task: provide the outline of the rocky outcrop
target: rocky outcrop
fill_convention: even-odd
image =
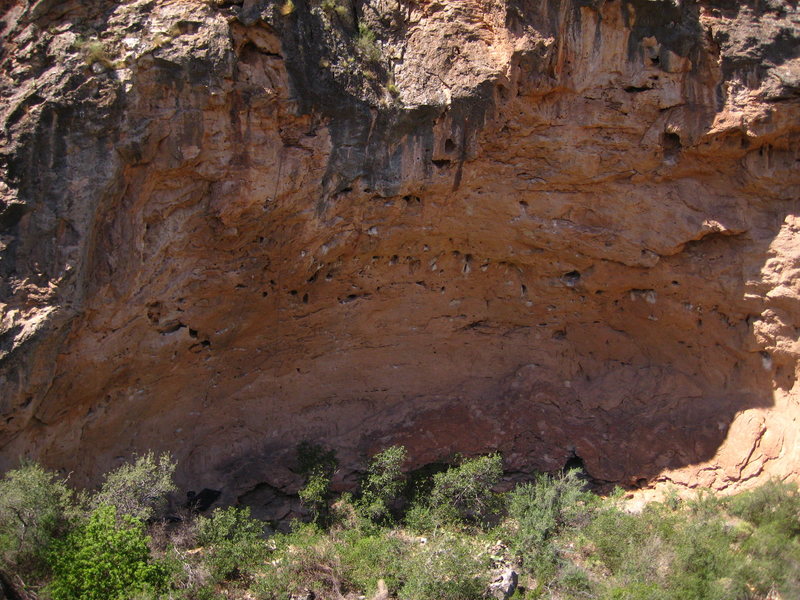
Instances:
[[[259,497],[289,510],[284,498],[299,485],[290,460],[295,443],[308,438],[338,448],[345,486],[369,452],[395,442],[408,446],[412,467],[464,452],[503,451],[508,471],[554,470],[579,457],[596,480],[639,486],[665,481],[723,489],[772,476],[797,477],[800,459],[797,435],[800,307],[800,11],[793,1],[558,0],[428,1],[351,0],[58,2],[6,2],[0,70],[0,224],[0,390],[2,467],[30,455],[86,481],[138,450],[161,449],[175,453],[182,485],[225,489],[224,499]]]

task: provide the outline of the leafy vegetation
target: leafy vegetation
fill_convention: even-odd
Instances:
[[[306,477],[306,484],[299,492],[299,496],[304,505],[310,510],[315,522],[322,524],[327,521],[329,514],[330,486],[331,480],[338,466],[338,462],[334,451],[326,451],[320,446],[303,441],[297,448],[298,471]]]
[[[363,58],[368,61],[375,62],[379,62],[383,56],[375,34],[366,23],[359,22],[355,42],[356,47]]]
[[[405,448],[401,446],[392,446],[374,456],[369,465],[365,479],[362,485],[361,496],[358,506],[359,510],[365,517],[374,521],[381,521],[389,518],[391,506],[398,500],[405,485],[405,478],[401,468],[406,458]]]
[[[136,593],[157,591],[166,584],[167,574],[165,567],[151,558],[143,521],[125,514],[120,521],[113,506],[103,505],[94,510],[87,521],[68,534],[64,540],[56,545],[51,554],[53,579],[48,591],[53,600],[126,600]]]
[[[405,449],[395,445],[371,457],[357,493],[334,495],[329,484],[339,465],[333,452],[309,443],[298,446],[296,470],[307,478],[300,494],[310,522],[295,521],[290,532],[265,535],[266,524],[251,517],[248,508],[218,508],[206,517],[180,512],[182,518],[162,519],[175,464],[167,457],[147,454],[109,474],[98,492],[79,497],[62,480],[34,464],[9,471],[0,482],[0,577],[16,596],[58,600],[128,599],[157,600],[285,599],[293,596],[326,599],[363,596],[425,600],[467,600],[484,598],[512,570],[519,583],[496,592],[518,599],[676,600],[773,599],[800,597],[800,496],[796,486],[776,481],[727,499],[705,492],[685,501],[673,495],[636,513],[628,511],[620,494],[605,498],[586,492],[576,472],[542,475],[501,494],[502,462],[500,455],[482,456],[418,472],[409,483],[403,471]]]
[[[175,465],[168,453],[157,457],[151,452],[139,457],[131,464],[126,464],[107,474],[101,488],[91,499],[91,504],[95,507],[110,505],[116,507],[119,514],[143,520],[149,519],[166,506],[167,495],[176,489],[171,479],[175,469]]]
[[[464,460],[461,464],[434,475],[432,489],[428,503],[431,512],[444,523],[456,523],[460,521],[469,521],[483,524],[496,515],[500,507],[499,497],[493,492],[493,488],[499,481],[502,475],[502,459],[498,453],[469,460]]]
[[[47,556],[53,543],[68,530],[72,514],[72,494],[64,482],[36,464],[24,464],[19,468],[8,472],[0,482],[0,572],[8,582],[12,580],[12,574],[22,587],[29,585],[35,586],[43,581],[48,574]]]
[[[231,580],[244,577],[266,558],[266,546],[264,540],[264,523],[251,518],[249,508],[242,509],[230,507],[223,509],[217,507],[209,518],[199,516],[197,524],[197,542],[206,549],[205,561],[212,577],[216,581]]]

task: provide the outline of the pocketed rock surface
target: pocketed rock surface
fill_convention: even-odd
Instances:
[[[0,469],[28,455],[87,484],[139,451],[171,451],[179,463],[178,483],[189,489],[214,488],[274,519],[288,515],[300,478],[294,471],[294,445],[307,439],[336,449],[341,462],[335,485],[348,488],[371,453],[396,442],[407,446],[409,469],[462,454],[502,451],[510,476],[558,469],[577,456],[595,481],[639,487],[666,483],[734,490],[774,477],[796,478],[800,472],[798,359],[800,355],[800,7],[792,1],[662,0],[387,0],[310,2],[133,0],[129,1],[0,1]]]

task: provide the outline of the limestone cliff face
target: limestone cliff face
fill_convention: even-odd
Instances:
[[[139,449],[173,451],[184,486],[224,488],[227,499],[261,504],[296,489],[290,449],[307,438],[338,448],[345,486],[369,452],[395,442],[407,445],[414,466],[464,453],[501,450],[509,471],[555,470],[576,454],[596,480],[640,485],[662,481],[727,488],[773,475],[796,477],[800,469],[798,360],[800,351],[800,9],[795,1],[545,0],[387,0],[311,2],[137,0],[4,2],[0,64],[0,417],[0,467],[28,454],[86,481]]]

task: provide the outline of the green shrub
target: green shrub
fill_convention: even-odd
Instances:
[[[53,600],[127,600],[136,594],[156,591],[166,586],[167,572],[163,566],[151,560],[148,542],[141,520],[128,516],[118,517],[114,507],[103,505],[94,510],[87,521],[68,535],[65,540],[56,543],[49,556],[54,577],[48,591]]]
[[[514,520],[515,529],[510,535],[513,549],[528,567],[537,572],[537,576],[548,578],[554,574],[559,552],[552,542],[554,538],[563,531],[575,525],[580,519],[587,521],[589,512],[590,495],[582,492],[582,483],[578,477],[578,472],[574,470],[556,477],[545,474],[539,475],[534,482],[518,485],[507,497],[509,516]]]
[[[772,480],[753,490],[741,493],[729,500],[729,509],[731,513],[760,527],[765,525],[774,524],[776,528],[794,536],[800,535],[800,496],[796,484]]]
[[[314,524],[297,524],[296,528],[291,534],[276,534],[271,541],[275,548],[268,567],[257,580],[252,590],[260,600],[283,600],[288,597],[309,591],[319,598],[340,597],[342,590],[343,575],[336,544],[330,535],[327,535]]]
[[[357,504],[358,511],[366,517],[375,521],[385,520],[390,514],[390,508],[400,495],[406,482],[401,468],[406,458],[406,452],[404,446],[392,446],[374,456],[369,464],[366,477],[362,485],[361,497]]]
[[[488,574],[489,566],[487,558],[464,537],[452,535],[442,535],[428,542],[409,554],[402,567],[405,581],[398,596],[406,600],[469,600],[483,598],[489,582]]]
[[[739,558],[733,553],[733,538],[730,531],[719,516],[708,519],[690,520],[678,529],[671,541],[675,558],[667,583],[675,598],[690,600],[726,600],[730,598],[746,597],[747,589],[739,579],[737,569]],[[645,557],[648,563],[652,560]]]
[[[642,545],[647,535],[646,529],[641,519],[637,515],[629,514],[613,506],[600,511],[587,528],[585,533],[592,546],[593,557],[600,562],[614,574],[620,572],[632,548]]]
[[[382,57],[381,50],[377,43],[375,34],[366,23],[359,22],[356,39],[356,47],[365,60],[373,62],[379,62]]]
[[[321,5],[322,8],[325,12],[337,14],[340,18],[346,18],[349,14],[349,10],[345,3],[340,0],[322,0]]]
[[[203,559],[213,579],[217,581],[228,580],[248,577],[257,565],[264,561],[268,552],[264,538],[264,525],[261,521],[251,518],[249,508],[228,507],[215,509],[210,517],[199,517],[197,525],[197,539],[199,544],[204,547]]]
[[[428,504],[421,501],[417,501],[408,509],[405,515],[404,520],[405,525],[410,529],[416,532],[426,532],[431,531],[444,524],[444,523],[435,510]]]
[[[405,552],[405,546],[397,537],[393,537],[385,530],[372,535],[363,535],[358,531],[345,532],[341,539],[340,551],[343,575],[352,591],[369,597],[375,594],[378,588],[378,581],[383,580],[391,594],[396,594],[399,590],[404,577],[402,560]]]
[[[6,473],[0,483],[0,570],[7,574],[15,573],[24,583],[37,583],[46,575],[47,567],[46,555],[55,539],[66,532],[69,527],[73,509],[71,492],[63,482],[37,464],[24,464],[19,468]]]
[[[172,476],[176,466],[169,454],[163,454],[157,458],[151,451],[144,455],[139,457],[131,464],[126,464],[107,474],[101,488],[91,499],[91,506],[96,507],[103,505],[115,506],[120,516],[125,515],[147,521],[165,507],[168,494],[176,489],[172,480]]]
[[[447,471],[434,475],[429,504],[435,514],[445,522],[470,521],[483,524],[497,514],[500,506],[497,495],[491,490],[499,481],[502,474],[502,460],[499,454],[464,460],[459,466],[449,468]]]
[[[338,466],[338,461],[333,450],[325,450],[320,446],[307,442],[303,442],[297,446],[297,457],[300,474],[306,476],[306,484],[298,493],[301,501],[309,510],[315,523],[322,524],[327,522],[329,515],[330,482]]]
[[[378,581],[383,580],[392,592],[396,592],[401,582],[401,561],[404,545],[400,540],[388,534],[387,530],[376,530],[365,534],[361,529],[341,530],[325,533],[314,524],[300,524],[291,534],[276,534],[271,541],[275,547],[268,566],[257,580],[252,590],[258,598],[276,600],[310,591],[320,598],[333,598],[345,595],[371,595],[378,589]]]
[[[561,569],[558,576],[558,583],[560,588],[575,593],[586,593],[591,591],[592,585],[588,573],[580,567],[572,563],[567,563]]]

